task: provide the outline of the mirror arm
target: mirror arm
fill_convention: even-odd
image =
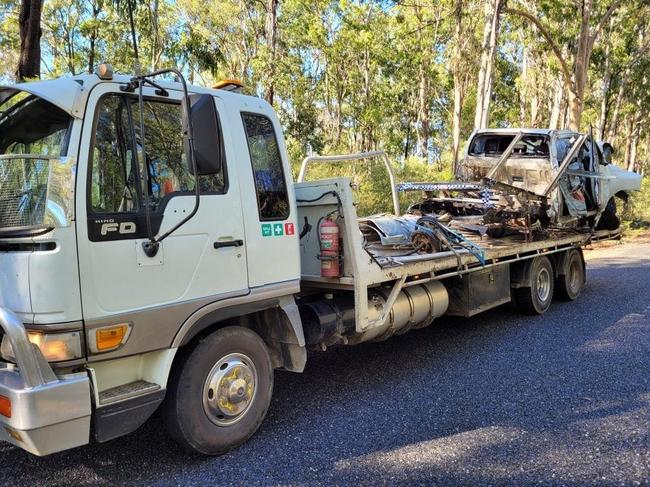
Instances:
[[[144,81],[140,79],[139,84],[138,98],[139,110],[140,135],[141,139],[140,144],[143,162],[143,174],[142,176],[144,184],[143,192],[145,211],[145,216],[148,238],[151,243],[155,243],[155,239],[152,233],[150,209],[149,188],[149,168],[147,162],[146,144],[145,141],[144,108],[143,91]],[[136,154],[136,161],[137,159],[137,152]]]
[[[159,247],[159,243],[191,219],[197,213],[200,203],[200,198],[199,175],[196,161],[194,153],[194,134],[191,116],[190,117],[191,109],[189,95],[186,82],[184,77],[180,71],[174,68],[165,68],[140,76],[132,78],[131,83],[139,79],[139,101],[141,108],[140,112],[141,120],[141,135],[143,138],[143,142],[142,146],[146,164],[146,153],[144,153],[144,133],[142,87],[144,83],[148,83],[159,90],[167,92],[160,86],[148,79],[149,78],[170,73],[175,75],[180,81],[183,91],[183,102],[185,105],[185,113],[187,113],[187,127],[188,155],[194,171],[195,179],[195,203],[192,211],[184,218],[165,233],[159,237],[155,237],[151,234],[150,211],[148,193],[148,170],[145,166],[147,187],[145,191],[145,199],[147,226],[149,241],[143,243],[143,252],[149,257],[155,256]]]

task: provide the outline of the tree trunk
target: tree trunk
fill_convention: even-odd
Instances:
[[[406,129],[406,134],[404,148],[403,156],[405,161],[408,159],[409,155],[410,138],[411,130],[411,126],[410,128],[411,123],[410,119],[407,120]]]
[[[151,49],[151,70],[154,71],[158,68],[158,65],[162,51],[161,46],[159,30],[159,0],[153,0],[150,5],[149,12],[152,32],[151,37],[152,46]]]
[[[424,64],[422,62],[419,67],[419,72],[420,78],[418,96],[418,118],[417,129],[418,146],[417,153],[422,157],[428,159],[429,118],[428,89],[428,78]]]
[[[630,136],[631,138],[629,159],[627,167],[628,171],[634,171],[636,168],[637,154],[637,150],[641,128],[641,100],[639,99],[636,104],[636,108],[633,119]]]
[[[579,131],[580,129],[581,119],[583,106],[582,95],[577,93],[573,85],[569,92],[569,107],[568,105],[569,112],[568,129],[575,131]]]
[[[22,0],[19,17],[20,47],[19,61],[16,73],[16,77],[18,81],[22,81],[32,78],[40,77],[40,66],[41,56],[40,41],[42,32],[40,27],[42,8],[42,0]]]
[[[633,123],[632,116],[628,115],[625,120],[625,130],[626,134],[625,143],[625,148],[623,164],[623,168],[628,168],[630,160],[631,153],[632,139],[632,131]]]
[[[516,15],[525,18],[534,24],[550,46],[561,66],[564,77],[565,85],[569,92],[569,128],[576,131],[580,129],[584,98],[584,93],[588,78],[588,70],[594,43],[605,25],[624,0],[614,0],[592,31],[590,24],[593,7],[592,0],[582,0],[579,5],[581,8],[580,27],[572,70],[570,69],[565,56],[561,52],[549,31],[535,15],[518,9],[506,8],[504,12]]]
[[[101,2],[98,0],[94,0],[96,1],[91,2],[91,13],[93,22],[92,27],[89,38],[88,68],[88,73],[94,73],[96,51],[96,43],[98,36],[98,17],[101,11]]]
[[[519,91],[519,126],[525,126],[526,114],[526,103],[528,87],[526,82],[528,75],[528,50],[524,44],[522,56],[521,75],[520,74],[521,84]]]
[[[564,128],[563,123],[563,107],[565,99],[564,82],[563,84],[561,77],[554,82],[554,94],[549,123],[549,129],[557,129]]]
[[[265,35],[266,45],[269,52],[269,64],[267,73],[268,79],[264,97],[267,102],[272,105],[274,98],[274,84],[275,68],[277,37],[277,12],[279,0],[268,0],[266,6]]]
[[[464,92],[464,88],[461,72],[462,49],[461,45],[462,39],[462,19],[463,0],[456,0],[454,7],[455,28],[454,37],[454,50],[453,54],[452,65],[454,88],[454,99],[452,123],[452,170],[455,175],[458,160],[460,145],[460,138]]]
[[[616,138],[619,122],[620,111],[623,101],[626,88],[631,71],[629,65],[624,72],[622,77],[619,82],[619,86],[614,105],[614,108],[610,125],[608,131],[607,140],[611,142]]]
[[[489,123],[489,107],[491,98],[493,75],[493,65],[498,42],[499,22],[500,12],[503,4],[503,0],[485,0],[485,19],[481,59],[481,64],[478,79],[476,109],[474,125],[475,129],[487,128]]]
[[[645,156],[642,163],[640,164],[639,173],[641,176],[645,176],[645,172],[646,168],[650,167],[649,162],[648,164],[648,159],[650,159],[650,133],[646,133],[645,140]]]
[[[632,136],[632,140],[630,154],[630,158],[628,167],[628,171],[636,171],[637,147],[638,149],[639,135],[637,130]]]
[[[453,110],[452,133],[452,167],[455,174],[455,171],[458,160],[460,145],[460,135],[462,114],[463,96],[460,78],[460,74],[454,74],[454,105]]]
[[[609,114],[609,94],[611,83],[611,76],[609,70],[609,59],[605,66],[605,74],[602,82],[601,95],[601,103],[597,131],[597,137],[600,141],[604,139],[607,126],[607,121]]]
[[[589,62],[591,54],[590,31],[590,22],[592,10],[592,0],[583,0],[579,35],[577,41],[577,48],[573,68],[573,73],[571,81],[571,89],[569,93],[569,103],[570,107],[569,116],[569,129],[576,131],[580,130],[584,99],[584,91],[587,83]]]
[[[603,140],[605,136],[605,131],[607,123],[607,119],[609,114],[609,93],[611,85],[611,45],[609,32],[608,30],[607,41],[604,54],[605,58],[604,70],[601,88],[601,103],[597,129],[597,137],[599,140]],[[613,23],[610,20],[610,29]]]

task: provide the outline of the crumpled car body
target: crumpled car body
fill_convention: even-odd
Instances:
[[[492,179],[542,196],[557,174],[564,159],[574,144],[581,139],[580,133],[562,130],[520,128],[508,129],[487,129],[475,131],[469,138],[464,156],[457,166],[456,178],[461,181],[480,181],[487,177],[500,160],[518,134],[523,135],[509,155],[501,164]],[[625,198],[630,191],[640,190],[641,176],[633,172],[627,171],[611,163],[612,146],[606,143],[594,141],[587,137],[566,169],[557,187],[547,195],[549,199],[549,216],[552,224],[567,225],[581,217],[589,217],[597,220],[614,196]]]

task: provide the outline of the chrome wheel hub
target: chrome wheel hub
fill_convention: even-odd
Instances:
[[[254,364],[246,355],[234,353],[224,357],[217,362],[207,376],[203,390],[203,404],[205,413],[212,422],[220,426],[228,426],[240,420],[250,408],[255,395],[257,382],[257,374]]]
[[[537,287],[536,285],[537,295],[538,299],[542,302],[546,302],[550,296],[551,288],[551,278],[550,274],[547,269],[543,268],[540,271],[537,277]]]

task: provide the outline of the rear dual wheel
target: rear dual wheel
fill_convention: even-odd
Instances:
[[[585,268],[582,253],[577,249],[570,249],[560,256],[558,263],[557,275],[549,258],[545,256],[538,256],[530,262],[530,270],[528,268],[526,285],[512,289],[512,300],[518,309],[528,314],[540,315],[546,312],[551,305],[554,295],[564,300],[575,300],[580,295],[585,283]]]
[[[581,251],[575,249],[571,249],[566,252],[559,261],[558,275],[555,282],[556,294],[560,299],[568,301],[577,299],[583,289],[585,282],[585,269],[583,257]]]
[[[537,256],[530,264],[527,286],[512,288],[512,299],[517,308],[524,313],[535,315],[540,315],[547,311],[551,304],[553,298],[554,288],[554,272],[553,267],[547,256]]]

